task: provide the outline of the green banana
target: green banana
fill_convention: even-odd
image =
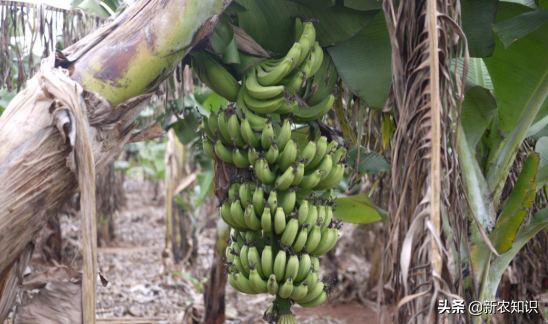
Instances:
[[[236,146],[242,147],[246,145],[242,137],[240,129],[241,129],[240,124],[238,120],[237,114],[233,113],[228,119],[228,131],[231,138],[233,144]]]
[[[345,169],[345,165],[340,163],[333,167],[330,173],[321,181],[318,184],[315,188],[317,190],[323,190],[332,188],[337,186],[342,180],[344,176]]]
[[[256,215],[262,215],[265,206],[264,201],[264,190],[261,184],[259,184],[256,189],[253,193],[252,199],[252,203],[254,207]]]
[[[270,86],[279,83],[286,75],[290,73],[293,67],[295,62],[293,58],[289,57],[281,61],[276,67],[269,71],[265,71],[262,66],[257,66],[257,79],[260,84],[264,86]]]
[[[265,184],[273,184],[276,178],[276,173],[271,171],[265,158],[259,158],[256,162],[254,167],[255,173],[258,179]]]
[[[223,161],[227,163],[233,163],[233,153],[223,145],[219,139],[215,144],[215,152],[218,157]]]
[[[238,192],[242,208],[246,208],[246,207],[251,201],[252,196],[251,191],[251,187],[250,182],[245,182],[240,185]]]
[[[273,272],[273,253],[271,245],[267,244],[266,244],[262,252],[261,257],[261,266],[265,277],[269,277]]]
[[[252,269],[255,268],[257,272],[260,276],[262,279],[266,279],[265,275],[263,272],[262,267],[261,260],[257,247],[253,245],[251,245],[248,250],[248,262]]]
[[[261,226],[263,231],[268,233],[272,232],[272,217],[271,212],[269,207],[265,207],[261,217]]]
[[[326,214],[325,218],[324,223],[325,226],[329,226],[333,217],[333,209],[331,205],[327,205],[326,208]]]
[[[280,85],[276,86],[263,86],[258,83],[256,75],[257,72],[255,68],[252,68],[246,75],[245,85],[248,93],[252,96],[257,99],[267,99],[275,97],[283,93],[284,87]]]
[[[256,113],[264,114],[273,113],[285,102],[285,98],[283,95],[279,95],[273,98],[267,99],[258,99],[254,98],[246,91],[243,89],[241,90],[244,91],[243,98],[244,96],[244,101],[247,107],[251,110]]]
[[[296,191],[293,189],[295,188],[291,188],[287,191],[283,192],[283,197],[281,194],[280,200],[280,204],[279,204],[283,209],[285,214],[288,215],[292,213],[295,207],[296,201]]]
[[[252,146],[251,145],[248,149],[248,160],[251,166],[252,164],[254,167],[257,160],[260,156],[256,149]]]
[[[289,140],[284,149],[280,155],[279,160],[279,167],[281,172],[285,172],[295,161],[297,157],[298,153],[297,145],[296,140],[292,138],[293,139]]]
[[[317,41],[316,41],[313,48],[311,50],[311,66],[308,78],[310,78],[314,76],[320,69],[324,58],[324,54],[323,50]]]
[[[289,99],[289,101],[284,102],[278,109],[275,113],[280,115],[292,113],[300,107],[297,101],[293,99]]]
[[[338,147],[334,154],[333,163],[336,164],[340,162],[346,155],[347,151],[345,147],[341,146],[339,147]]]
[[[317,284],[319,281],[319,270],[320,269],[316,270],[311,266],[309,273],[305,280],[308,284],[308,289],[309,293],[312,289],[314,289]]]
[[[242,209],[241,204],[239,200],[236,200],[231,203],[230,209],[230,213],[235,223],[241,228],[247,228],[245,221],[244,214],[243,210]]]
[[[304,224],[308,216],[309,212],[309,203],[307,200],[303,200],[300,204],[299,206],[298,213],[298,221],[299,225],[300,225]]]
[[[210,130],[212,134],[214,134],[218,132],[218,113],[216,113],[212,111],[209,116],[208,119],[208,125]]]
[[[261,145],[264,150],[268,150],[273,143],[274,134],[274,130],[272,126],[272,121],[271,123],[270,121],[266,123],[266,127],[263,130],[261,134]]]
[[[213,143],[206,137],[205,137],[202,139],[203,143],[203,147],[204,151],[209,158],[213,160],[215,160],[215,151]]]
[[[297,276],[299,267],[299,258],[294,254],[292,254],[287,261],[286,266],[285,274],[284,276],[284,280],[290,279],[294,280]]]
[[[322,173],[321,180],[325,179],[331,170],[333,165],[332,160],[332,155],[330,154],[326,154],[319,164],[316,169],[322,171]]]
[[[241,184],[237,182],[235,182],[229,187],[228,198],[229,196],[229,201],[232,202],[236,199],[238,198],[239,192],[239,191]]]
[[[298,300],[304,298],[308,292],[308,283],[306,282],[304,282],[299,285],[294,285],[293,290],[289,298],[293,299],[294,300]]]
[[[309,170],[317,168],[316,167],[322,160],[326,154],[328,145],[327,141],[327,137],[323,136],[317,141],[316,146],[316,152],[312,160],[306,165],[305,170]]]
[[[231,204],[227,201],[222,204],[222,205],[220,209],[221,218],[228,224],[232,227],[241,230],[245,230],[245,228],[243,228],[237,223],[232,219],[230,212],[230,206]]]
[[[296,66],[300,66],[309,55],[311,49],[314,44],[316,35],[314,27],[311,22],[304,22],[303,25],[303,31],[299,40],[301,47],[301,54],[298,60],[295,62]]]
[[[313,251],[317,248],[320,242],[322,237],[321,232],[321,227],[317,225],[316,224],[310,233],[309,233],[305,247],[308,252]]]
[[[334,89],[338,83],[339,77],[335,66],[329,55],[324,55],[322,64],[319,70],[315,75],[313,79],[308,83],[310,86],[309,91],[301,97],[307,102],[309,106],[314,106],[322,101],[332,93],[334,92]]]
[[[318,220],[318,209],[316,205],[313,205],[309,206],[309,212],[306,220],[304,224],[307,224],[308,226],[308,231],[309,235],[310,233],[314,227]]]
[[[282,207],[278,207],[276,210],[274,217],[274,229],[275,233],[279,235],[283,233],[286,227],[286,216],[284,212]]]
[[[273,191],[270,191],[267,203],[270,209],[272,216],[274,215],[278,206],[278,198],[277,193],[275,190],[271,190]]]
[[[293,280],[290,278],[288,278],[282,285],[279,289],[278,294],[281,298],[289,298],[293,290]]]
[[[255,213],[253,205],[251,203],[246,206],[246,207],[244,215],[245,222],[248,228],[255,231],[262,230],[261,220],[259,220]]]
[[[267,282],[263,280],[256,269],[252,268],[250,272],[249,282],[253,290],[258,293],[267,293],[268,291],[267,286]]]
[[[250,164],[248,157],[248,153],[244,151],[246,150],[240,149],[235,147],[232,152],[232,156],[233,160],[232,163],[236,165],[237,168],[244,169],[249,168]],[[244,153],[242,153],[242,150],[243,150]]]
[[[309,290],[307,294],[303,299],[297,300],[295,301],[300,304],[298,305],[306,304],[310,302],[322,294],[323,290],[324,292],[325,285],[323,282],[319,281],[314,287],[315,288],[309,288]]]
[[[191,55],[191,63],[194,69],[196,70],[200,80],[216,93],[230,101],[234,102],[236,100],[240,85],[232,75],[219,63],[211,56],[204,51]]]
[[[239,257],[240,259],[241,264],[243,268],[242,274],[244,274],[246,278],[249,278],[249,272],[250,270],[249,265],[249,261],[248,256],[249,246],[247,241],[245,241],[243,246],[241,249]]]
[[[318,219],[321,227],[322,225],[323,227],[326,216],[326,206],[324,205],[320,205],[318,208]]]
[[[309,141],[308,143],[302,151],[301,154],[304,160],[304,163],[305,167],[312,162],[316,155],[317,147],[317,143],[314,141]]]
[[[268,292],[272,295],[276,295],[277,294],[279,289],[279,285],[274,274],[272,274],[269,278],[268,282],[267,283],[267,288]]]
[[[301,252],[305,245],[308,237],[308,225],[304,224],[298,234],[293,245],[293,249],[295,253],[297,253]]]
[[[283,245],[288,246],[292,246],[297,236],[299,227],[298,222],[295,218],[292,218],[287,224],[284,231],[283,232],[280,240],[280,244]]]
[[[243,95],[243,91],[240,91],[238,97],[236,104],[237,106],[237,111],[241,119],[247,118],[250,125],[252,129],[256,131],[261,130],[264,128],[267,122],[267,118],[262,117],[255,114],[250,110],[246,107]]]
[[[234,278],[238,287],[242,290],[241,291],[247,294],[255,294],[260,293],[253,289],[248,279],[241,273],[236,273]]]
[[[229,128],[228,123],[228,117],[225,110],[220,109],[218,117],[218,134],[220,134],[220,138],[226,145],[230,145],[234,143],[233,142],[228,129]]]
[[[298,272],[295,278],[295,282],[300,282],[305,279],[306,279],[310,272],[312,263],[311,260],[310,255],[303,253],[300,257],[299,261],[299,265]]]
[[[258,148],[260,143],[259,140],[252,129],[247,117],[246,117],[242,119],[241,123],[241,127],[240,131],[243,139],[247,144],[254,148]]]
[[[275,185],[276,190],[282,191],[288,189],[292,183],[293,182],[296,171],[297,170],[292,167],[290,167],[282,174],[277,178],[274,185]]]
[[[318,271],[319,271],[320,267],[320,259],[317,257],[313,256],[309,257],[311,258],[312,265],[313,269],[314,269]]]
[[[327,114],[332,107],[335,100],[335,96],[331,94],[322,101],[316,105],[307,107],[303,107],[299,109],[293,113],[294,115],[293,119],[297,122],[306,122],[315,120],[320,118]]]
[[[225,248],[225,257],[228,262],[232,263],[233,259],[234,261],[234,256],[230,251],[230,246],[227,246],[226,250]]]
[[[243,266],[241,262],[240,254],[236,254],[235,256],[234,254],[234,258],[233,262],[236,267],[238,271],[239,272],[245,275],[245,271]]]
[[[277,159],[279,155],[279,149],[277,145],[276,144],[272,144],[268,150],[264,155],[265,158],[269,164],[274,164]]]
[[[303,178],[303,179],[299,185],[299,188],[306,189],[312,189],[316,187],[321,180],[321,179],[323,172],[320,170],[316,170],[311,173],[312,174],[306,175]]]
[[[296,166],[295,174],[292,184],[291,182],[291,186],[298,186],[301,182],[304,176],[305,170],[305,166],[303,162],[299,162]]]
[[[310,254],[318,256],[322,256],[331,244],[334,238],[333,233],[330,229],[326,229],[321,235],[321,239],[318,245],[315,249],[307,250]]]
[[[275,274],[276,281],[280,282],[283,280],[285,272],[287,258],[286,251],[282,249],[277,253],[275,260],[274,259],[273,272],[274,276]]]
[[[213,132],[209,126],[209,118],[205,116],[203,116],[201,125],[204,132],[206,136],[210,141],[214,141],[215,139],[215,132]],[[214,115],[214,113],[211,113],[211,115]]]
[[[276,144],[280,151],[283,151],[286,145],[291,138],[291,124],[289,120],[285,119],[276,137]]]
[[[287,92],[292,95],[294,95],[299,92],[302,88],[306,73],[304,72],[298,71],[293,74],[287,77],[287,79],[282,80],[282,84],[286,85]]]
[[[326,302],[328,298],[327,292],[323,291],[322,290],[321,294],[311,301],[307,303],[301,302],[299,304],[301,307],[310,308],[319,306]]]

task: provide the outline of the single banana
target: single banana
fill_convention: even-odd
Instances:
[[[263,114],[273,113],[277,111],[280,106],[285,102],[285,98],[282,94],[270,99],[257,99],[253,97],[244,89],[241,90],[244,91],[244,101],[247,107],[251,110],[256,113]]]
[[[280,151],[283,151],[286,145],[287,144],[291,137],[291,124],[289,120],[285,119],[282,125],[282,126],[277,134],[276,139],[276,143]]]
[[[261,217],[261,226],[263,231],[267,233],[268,233],[272,232],[272,217],[271,212],[269,207],[265,207]]]
[[[340,163],[333,167],[331,171],[315,188],[317,190],[323,190],[333,188],[337,186],[342,180],[344,176],[345,169],[345,165]]]
[[[276,234],[281,235],[284,231],[286,227],[286,216],[284,212],[282,207],[278,207],[276,210],[274,217],[274,230]]]
[[[250,272],[249,282],[253,290],[258,293],[266,293],[268,292],[267,287],[267,282],[261,278],[261,277],[256,269],[252,268]]]
[[[239,122],[238,119],[237,114],[233,113],[228,119],[228,131],[231,138],[233,144],[236,146],[242,147],[246,145],[244,141],[240,132],[241,127]]]
[[[237,168],[243,169],[247,169],[250,165],[249,159],[248,158],[248,154],[245,150],[234,147],[232,152],[232,156],[233,160],[232,163],[235,164]]]
[[[304,224],[301,228],[293,245],[293,249],[295,253],[297,253],[301,252],[305,245],[308,237],[308,225]]]
[[[262,130],[266,126],[267,118],[262,117],[255,114],[250,110],[247,107],[243,98],[243,91],[239,91],[238,98],[236,103],[239,116],[242,119],[247,118],[252,129],[256,131]]]
[[[265,206],[264,201],[264,190],[261,184],[259,184],[256,189],[253,193],[252,199],[252,203],[255,210],[256,215],[262,215]]]
[[[305,78],[306,72],[305,72],[298,71],[293,74],[287,77],[287,79],[282,80],[281,83],[284,84],[289,94],[294,95],[300,91],[302,89]]]
[[[227,163],[233,163],[233,154],[230,150],[225,147],[223,143],[219,140],[215,143],[215,152],[218,157],[223,161]]]
[[[318,245],[315,249],[307,250],[311,255],[320,256],[324,254],[332,243],[332,242],[334,238],[333,233],[330,229],[326,229],[321,235],[321,239]]]
[[[309,213],[309,204],[308,200],[304,200],[300,203],[298,211],[298,220],[299,226],[305,223]]]
[[[282,249],[277,253],[275,260],[274,259],[273,272],[274,276],[275,274],[276,281],[280,282],[283,280],[285,273],[286,264],[287,258],[286,251]]]
[[[325,226],[329,226],[333,218],[333,209],[331,205],[327,205],[326,208],[326,214],[325,218],[324,223]]]
[[[253,97],[257,99],[269,99],[277,96],[283,93],[284,87],[280,85],[276,86],[268,86],[266,87],[259,84],[257,80],[256,74],[257,72],[255,68],[252,68],[246,75],[245,85],[248,93]]]
[[[335,100],[335,96],[331,94],[315,106],[304,107],[294,112],[294,117],[293,117],[296,122],[306,122],[315,120],[320,118],[327,114],[332,107]]]
[[[248,228],[252,230],[257,231],[262,230],[261,220],[256,216],[253,205],[251,203],[246,206],[246,207],[244,215],[245,222]]]
[[[208,122],[209,130],[210,128],[212,134],[214,134],[218,132],[218,112],[216,113],[212,111],[209,116],[208,118]]]
[[[209,158],[213,160],[215,160],[215,151],[213,143],[206,137],[205,137],[202,139],[203,143],[203,147],[204,151]]]
[[[277,209],[278,205],[278,196],[276,191],[274,190],[272,190],[269,194],[269,196],[267,202],[268,205],[270,209],[272,217],[274,215]]]
[[[293,99],[289,99],[289,101],[284,102],[278,109],[275,113],[281,115],[286,114],[292,113],[295,111],[300,107],[297,101]]]
[[[311,66],[308,78],[310,78],[314,76],[320,69],[321,68],[324,57],[324,52],[323,50],[317,41],[316,41],[313,48],[311,50]]]
[[[246,207],[251,201],[252,196],[251,191],[251,183],[249,182],[243,182],[240,186],[238,192],[239,195],[242,208],[246,208]]]
[[[292,254],[287,261],[285,273],[284,280],[290,279],[294,280],[297,276],[299,267],[299,261],[298,257],[294,254]]]
[[[260,143],[259,140],[256,135],[252,129],[250,124],[247,118],[243,118],[241,122],[241,127],[240,131],[243,139],[247,144],[254,148],[258,148]]]
[[[239,254],[235,254],[237,255],[234,255],[234,259],[233,262],[236,267],[238,271],[239,272],[245,275],[246,275],[245,272],[244,268],[241,262],[241,259]]]
[[[283,245],[288,246],[292,246],[297,236],[299,227],[298,222],[295,218],[292,218],[287,224],[284,231],[283,232],[280,240],[280,244]]]
[[[280,197],[280,202],[279,207],[280,205],[283,209],[285,214],[288,215],[292,213],[295,207],[297,197],[296,196],[296,190],[295,192],[294,188],[291,188],[287,191],[283,192],[283,196]]]
[[[240,85],[234,77],[219,63],[209,54],[204,51],[191,55],[192,67],[201,72],[198,75],[203,83],[205,84],[216,93],[230,101],[235,101],[240,87]]]
[[[300,257],[299,261],[299,265],[298,272],[295,278],[295,282],[300,282],[305,279],[306,279],[310,272],[312,263],[311,260],[310,255],[303,253]]]
[[[319,271],[320,267],[320,259],[317,257],[313,256],[309,257],[311,258],[312,265],[313,269],[314,269],[318,271]]]
[[[263,274],[267,277],[269,277],[273,272],[273,253],[271,245],[267,244],[266,244],[262,252],[261,257],[261,265],[263,272]]]
[[[320,226],[324,226],[325,225],[326,213],[326,206],[324,205],[320,205],[318,208],[318,219],[320,223]]]
[[[311,266],[311,268],[308,274],[308,275],[305,280],[308,284],[308,291],[310,292],[316,286],[319,281],[319,268],[318,270],[314,270]]]
[[[279,289],[279,285],[274,274],[272,274],[269,278],[268,282],[267,283],[267,288],[268,292],[272,295],[276,295],[277,294]]]
[[[215,132],[213,132],[209,126],[209,118],[205,116],[203,116],[201,126],[206,136],[210,141],[214,141],[215,139]],[[213,113],[211,113],[211,115],[216,115]]]
[[[308,252],[313,251],[317,248],[320,242],[322,237],[321,232],[321,227],[317,225],[316,224],[310,233],[309,233],[305,247]]]
[[[303,302],[299,303],[300,306],[306,308],[310,308],[319,306],[326,302],[328,299],[328,297],[327,292],[323,291],[322,292],[322,293],[310,302],[306,303]]]
[[[301,154],[304,160],[304,165],[306,166],[311,163],[314,158],[315,158],[317,149],[317,143],[314,141],[309,141],[308,143],[302,151]]]
[[[242,229],[232,218],[230,214],[230,203],[227,201],[225,201],[221,206],[220,210],[221,218],[229,225],[234,228],[237,228]]]
[[[297,162],[295,174],[292,184],[291,182],[291,186],[298,186],[302,180],[304,176],[305,170],[305,166],[303,162],[299,162],[298,164]]]
[[[255,268],[259,275],[260,275],[261,279],[266,279],[265,274],[264,274],[262,269],[261,258],[258,251],[256,246],[252,245],[251,245],[248,250],[248,261],[252,269]]]
[[[299,285],[294,285],[293,290],[289,298],[293,299],[294,300],[298,300],[304,298],[308,292],[308,283],[306,282],[304,282]]]
[[[310,235],[310,233],[314,227],[318,220],[318,209],[316,205],[310,205],[309,208],[309,212],[306,220],[304,224],[307,224],[308,226],[308,232]]]
[[[245,276],[241,273],[236,273],[235,275],[235,279],[236,283],[244,293],[251,294],[255,294],[260,293],[253,289],[249,281],[246,276]]]
[[[327,152],[328,143],[327,142],[327,137],[323,136],[317,141],[316,146],[316,153],[310,163],[306,165],[305,170],[311,170],[316,169],[316,167],[323,159]]]
[[[335,228],[330,229],[333,231],[334,235],[334,237],[331,244],[327,249],[328,250],[324,252],[326,253],[329,252],[336,244],[338,242],[339,236],[338,230]]]
[[[299,40],[301,47],[301,54],[299,58],[296,62],[296,66],[300,66],[309,55],[311,49],[314,44],[315,40],[315,35],[316,35],[314,27],[311,22],[304,22],[303,25],[303,31]]]
[[[309,290],[307,294],[304,298],[300,300],[296,300],[296,302],[300,304],[298,305],[306,304],[310,302],[319,296],[324,292],[325,284],[320,281],[311,289],[309,286]]]
[[[242,248],[241,247],[240,256],[239,254],[240,261],[244,271],[242,271],[246,278],[249,278],[249,271],[250,271],[248,255],[249,247],[249,246],[246,240]]]
[[[272,144],[273,142],[274,134],[274,130],[272,126],[272,122],[267,122],[266,125],[261,134],[261,145],[263,149],[264,150],[268,150]]]
[[[241,228],[247,228],[247,226],[245,222],[244,213],[239,200],[235,200],[235,201],[231,203],[230,209],[230,213],[235,223]]]
[[[272,144],[268,150],[264,155],[265,158],[269,164],[274,164],[276,161],[279,155],[279,149],[277,145],[276,144]]]
[[[277,178],[274,185],[275,185],[276,190],[281,191],[287,190],[293,182],[296,171],[297,170],[292,167],[290,167],[282,174]]]
[[[273,184],[276,178],[276,173],[271,171],[265,158],[260,158],[256,161],[255,165],[254,170],[255,168],[255,173],[258,179],[265,184]]]
[[[282,285],[279,289],[278,294],[281,298],[289,298],[293,290],[293,280],[290,278],[288,278]]]
[[[236,282],[235,278],[234,280],[235,274],[229,273],[228,276],[228,281],[231,286],[237,291],[243,293],[245,293],[244,292],[240,290],[240,288]]]
[[[257,66],[257,79],[260,84],[264,86],[269,86],[274,85],[280,82],[284,77],[290,73],[293,68],[295,62],[293,58],[289,57],[290,58],[286,58],[281,62],[273,69],[269,71],[265,71],[261,66]]]
[[[306,175],[303,178],[303,179],[299,185],[299,188],[306,189],[312,189],[316,187],[321,180],[321,179],[323,172],[320,170],[316,170],[311,173],[312,174]]]
[[[251,145],[248,149],[248,160],[250,164],[251,165],[255,166],[255,163],[260,156],[256,149],[252,146]]]
[[[331,170],[333,165],[332,160],[332,154],[326,154],[319,164],[316,169],[322,171],[322,173],[321,180],[325,179]]]
[[[218,134],[220,134],[220,139],[227,145],[232,145],[233,142],[228,129],[229,128],[228,123],[228,117],[226,111],[221,109],[219,112],[218,119]]]
[[[279,167],[281,172],[285,172],[295,161],[297,157],[298,153],[297,144],[295,139],[290,139],[292,140],[289,140],[284,149],[280,155],[279,160]]]

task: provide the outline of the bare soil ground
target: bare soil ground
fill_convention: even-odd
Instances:
[[[98,317],[109,323],[188,323],[190,314],[203,314],[203,305],[202,284],[206,279],[212,261],[215,227],[203,229],[199,235],[198,257],[191,267],[174,263],[165,247],[165,206],[161,187],[159,196],[154,198],[154,186],[147,182],[127,178],[124,187],[127,200],[126,206],[115,214],[115,240],[107,247],[101,247],[98,251],[98,261],[100,272],[108,281],[108,285],[98,287],[97,306]],[[295,306],[294,310],[300,323],[366,323],[377,323],[376,313],[372,307],[363,306],[354,299],[346,304],[337,303],[313,309],[305,309]],[[227,323],[262,323],[262,314],[271,301],[272,296],[262,295],[251,296],[238,293],[227,284],[226,303]],[[75,255],[73,266],[78,268],[80,261],[78,246],[81,237],[79,216],[62,215],[61,223],[65,255]],[[368,266],[360,264],[360,258],[352,257],[338,256],[342,269],[355,277],[358,269]],[[34,271],[43,269],[44,265],[36,264],[29,267]],[[355,282],[363,282],[364,278],[354,278]]]

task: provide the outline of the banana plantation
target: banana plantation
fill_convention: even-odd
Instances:
[[[0,0],[0,324],[52,323],[208,323],[382,323],[548,323],[548,1],[542,0],[45,0],[14,1]]]

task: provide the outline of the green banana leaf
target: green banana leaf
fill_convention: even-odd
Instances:
[[[470,58],[469,61],[468,72],[466,81],[475,85],[477,85],[492,91],[494,90],[492,82],[488,71],[482,58]],[[463,71],[464,60],[461,58],[456,59],[458,70],[461,76]]]
[[[288,0],[288,1],[297,3],[308,6],[317,7],[331,7],[335,5],[336,4],[336,0]]]
[[[101,5],[101,1],[97,0],[85,0],[79,4],[78,8],[82,9],[87,13],[103,17],[109,17],[110,15],[108,11],[103,7]]]
[[[494,94],[498,103],[498,114],[501,130],[507,134],[515,128],[534,96],[545,92],[548,85],[548,59],[548,36],[548,23],[516,41],[506,50],[500,40],[496,39],[495,51],[492,56],[484,60],[494,85]],[[502,22],[532,10],[528,7],[518,4],[501,2],[498,7],[497,22]],[[548,105],[545,101],[535,118],[535,122],[539,122],[548,115]]]
[[[365,224],[376,222],[380,220],[386,220],[387,215],[386,212],[379,209],[372,203],[366,194],[357,194],[359,195],[350,196],[343,198],[338,198],[336,201],[336,207],[334,211],[334,216],[341,219],[346,223]]]
[[[232,28],[230,24],[229,18],[225,15],[223,15],[220,20],[217,24],[209,40],[210,44],[214,51],[216,53],[220,55],[224,53],[229,45],[234,39],[234,33]]]
[[[485,288],[484,300],[494,300],[496,292],[503,274],[510,263],[525,244],[539,232],[548,226],[548,209],[543,209],[536,213],[531,219],[530,224],[521,229],[511,249],[500,257],[496,259],[491,263],[487,280],[484,284]]]
[[[358,167],[358,171],[362,173],[369,174],[381,172],[390,170],[390,165],[383,156],[375,152],[366,152],[366,150],[363,146],[360,150],[360,158]],[[358,151],[357,147],[349,150],[349,157],[348,164],[353,168],[355,167],[355,163]]]
[[[392,78],[391,69],[391,46],[385,19],[384,14],[381,10],[361,31],[351,38],[327,49],[333,60],[339,74],[342,79],[352,92],[364,100],[367,106],[372,108],[381,109],[384,107],[390,88]]]
[[[495,116],[496,112],[497,102],[489,90],[479,86],[473,86],[466,90],[465,97],[461,112],[461,124],[464,130],[469,147],[474,150],[486,130]]]
[[[266,50],[278,55],[284,55],[295,41],[294,18],[299,17],[317,20],[316,29],[317,40],[323,48],[350,38],[365,26],[370,19],[375,15],[376,11],[359,11],[350,9],[338,4],[328,8],[310,7],[283,0],[235,0],[241,5],[249,9],[244,13],[238,13],[239,26]]]
[[[460,0],[461,7],[462,27],[467,39],[469,51],[471,57],[487,57],[491,56],[495,47],[494,39],[492,31],[492,25],[495,21],[498,0]]]
[[[510,195],[504,204],[502,211],[497,221],[497,224],[491,236],[494,240],[494,246],[501,255],[511,249],[512,245],[516,238],[519,229],[526,217],[528,211],[532,206],[535,198],[536,188],[536,182],[540,158],[538,154],[534,153],[529,155],[515,184]]]
[[[382,1],[380,0],[344,0],[344,5],[349,8],[357,10],[367,10],[382,9]]]
[[[493,26],[493,30],[498,34],[503,45],[507,48],[514,42],[525,36],[548,22],[548,10],[535,10],[533,11],[524,13],[513,18],[498,23]]]

